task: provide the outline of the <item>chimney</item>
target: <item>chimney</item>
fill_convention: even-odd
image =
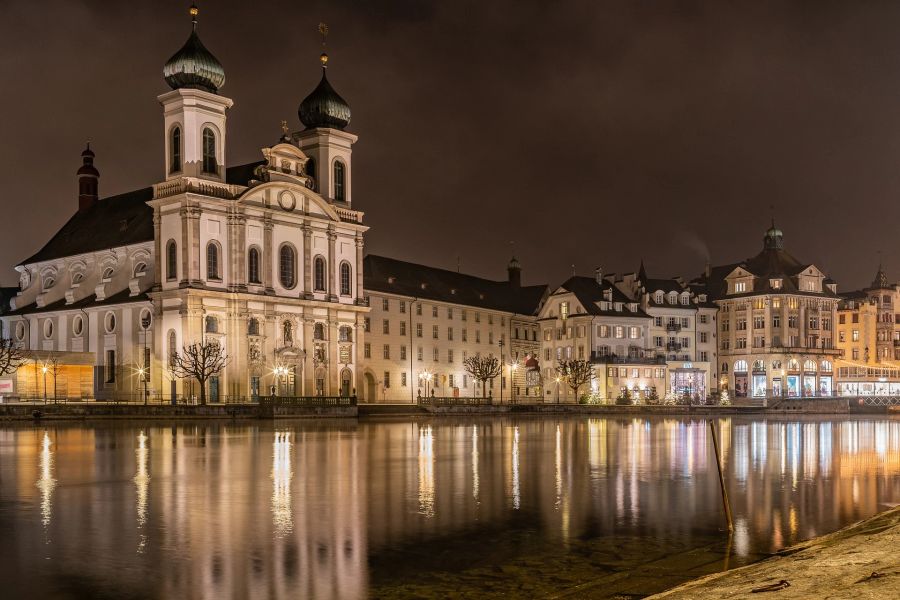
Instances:
[[[705,267],[704,274],[707,279],[710,277],[711,273],[711,267],[709,259],[708,261],[707,259]]]
[[[79,191],[79,211],[83,211],[89,209],[98,201],[98,195],[99,173],[93,164],[95,154],[90,148],[89,141],[86,148],[82,153],[83,164],[77,171]]]
[[[601,266],[600,268],[599,266],[595,268],[595,280],[597,284],[602,286],[603,280]]]

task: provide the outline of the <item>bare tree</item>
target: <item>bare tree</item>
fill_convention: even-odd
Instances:
[[[226,366],[228,359],[222,347],[216,340],[206,340],[200,343],[196,343],[183,347],[181,352],[177,352],[172,356],[170,369],[176,377],[184,379],[193,379],[198,381],[200,389],[200,405],[206,405],[206,383],[209,378],[218,373]]]
[[[17,345],[12,339],[6,338],[0,338],[0,376],[8,375],[13,373],[28,359],[28,355],[27,351]]]
[[[482,382],[482,397],[486,397],[486,382],[500,375],[501,371],[501,366],[499,360],[491,354],[485,357],[479,355],[475,355],[467,358],[463,361],[465,369],[475,380]]]
[[[575,402],[579,401],[578,394],[580,387],[594,379],[593,365],[589,362],[585,360],[559,360],[556,369],[559,376],[573,391],[575,396]]]
[[[53,378],[53,399],[55,404],[57,401],[57,383],[58,377],[61,371],[61,365],[58,357],[51,355],[45,360],[44,364]]]

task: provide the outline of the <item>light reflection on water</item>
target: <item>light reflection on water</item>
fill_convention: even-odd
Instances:
[[[575,419],[497,418],[404,422],[143,424],[52,425],[38,430],[25,426],[0,428],[0,576],[12,593],[40,599],[76,589],[84,596],[318,598],[421,595],[427,590],[498,594],[533,576],[532,596],[546,593],[539,580],[548,578],[556,591],[704,546],[723,562],[704,567],[708,571],[736,565],[869,516],[900,500],[900,421],[887,419],[803,420],[719,419],[724,468],[735,517],[735,533],[726,551],[721,503],[707,422],[682,419]],[[664,586],[702,572],[656,565]]]

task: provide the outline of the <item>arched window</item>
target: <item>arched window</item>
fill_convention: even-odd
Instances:
[[[345,201],[345,168],[344,163],[339,160],[334,162],[333,170],[334,172],[333,182],[334,186],[334,199],[341,202]]]
[[[219,269],[219,251],[218,247],[214,242],[210,242],[207,246],[207,279],[220,280],[221,276]]]
[[[293,288],[296,282],[295,269],[296,262],[294,248],[287,244],[283,244],[279,252],[279,279],[282,286],[287,289]]]
[[[823,360],[820,366],[820,370],[825,373],[829,373],[833,371],[833,366],[831,362],[827,360]]]
[[[43,281],[43,290],[47,290],[51,288],[55,285],[55,279],[52,277],[46,277]]]
[[[216,136],[212,129],[206,127],[203,131],[202,136],[203,151],[202,166],[203,173],[217,174],[216,141]]]
[[[788,363],[788,367],[789,371],[799,371],[799,362],[795,359],[790,359]]]
[[[283,326],[283,340],[285,345],[292,344],[293,342],[293,327],[291,321],[284,321]]]
[[[260,274],[260,257],[259,250],[253,246],[248,253],[248,283],[257,284],[261,283]]]
[[[251,318],[248,323],[248,335],[259,335],[259,321],[255,318]]]
[[[765,372],[765,365],[764,361],[760,360],[756,360],[753,364],[753,371],[756,372]]]
[[[207,316],[205,319],[205,333],[218,333],[218,319],[213,316]]]
[[[816,364],[814,361],[810,360],[806,360],[804,363],[804,371],[809,372],[816,372]]]
[[[168,333],[168,357],[169,365],[173,365],[177,352],[177,338],[175,330],[170,330]]]
[[[316,177],[316,162],[314,158],[309,158],[306,163],[305,167],[305,171],[308,176],[312,178],[313,184],[312,189],[316,190],[318,189]]]
[[[325,274],[326,266],[325,259],[321,256],[316,256],[314,263],[314,287],[315,291],[326,291],[325,282]]]
[[[72,283],[75,284],[79,283],[83,280],[84,276],[85,275],[81,272],[77,272],[73,274],[72,279]]]
[[[111,267],[107,267],[109,268],[104,269],[101,279],[105,281],[108,281],[112,279],[114,273],[114,269]]]
[[[775,370],[780,370],[782,367],[782,362],[779,360],[773,360],[772,363],[772,369]]]
[[[167,280],[173,280],[177,279],[177,243],[173,240],[168,240],[166,247],[166,274]]]
[[[147,266],[145,262],[140,262],[134,267],[133,277],[135,278],[140,277],[146,274]]]
[[[741,372],[746,373],[748,370],[748,365],[747,361],[743,360],[739,360],[734,363],[734,367],[733,371],[736,373]]]
[[[347,296],[351,295],[351,269],[349,263],[343,262],[340,267],[340,294]]]
[[[182,170],[181,145],[181,134],[180,127],[176,126],[171,133],[170,147],[171,161],[170,172],[178,172]]]
[[[325,340],[325,329],[323,323],[316,323],[314,326],[314,336],[313,336],[315,340]]]

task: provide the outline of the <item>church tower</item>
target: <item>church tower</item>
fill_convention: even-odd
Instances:
[[[157,97],[164,110],[165,160],[166,180],[184,177],[193,177],[224,182],[226,158],[226,110],[234,104],[232,100],[218,94],[225,81],[225,72],[220,62],[204,47],[197,34],[197,6],[191,5],[189,12],[192,24],[192,30],[188,39],[182,48],[168,60],[164,68],[164,78],[173,90]]]
[[[350,124],[351,112],[349,104],[336,92],[327,79],[328,56],[324,51],[320,57],[322,75],[318,86],[300,103],[298,115],[305,129],[293,135],[295,144],[310,158],[306,166],[307,174],[313,178],[315,191],[331,202],[351,207],[352,198],[352,178],[351,159],[352,145],[357,141],[358,137],[344,130]],[[327,34],[327,25],[320,24],[319,29],[324,41]]]

